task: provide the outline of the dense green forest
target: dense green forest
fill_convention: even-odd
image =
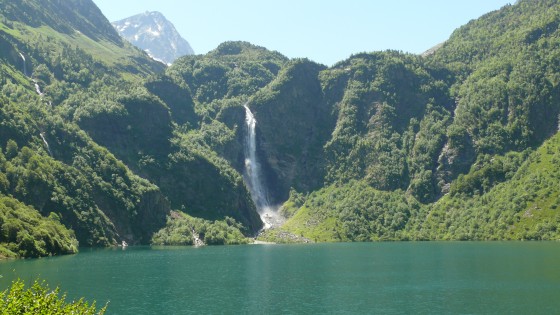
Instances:
[[[522,0],[487,14],[456,30],[447,41],[422,56],[390,51],[357,54],[330,67],[305,59],[290,59],[276,52],[244,42],[225,42],[207,54],[181,57],[169,68],[122,40],[92,1],[0,0],[0,257],[32,257],[76,253],[78,246],[113,246],[124,240],[132,244],[236,244],[249,242],[263,226],[244,179],[245,103],[256,116],[258,154],[270,200],[287,219],[285,224],[259,234],[260,239],[281,242],[411,240],[559,239],[560,217],[560,141],[558,134],[560,115],[560,4],[551,0]]]
[[[415,56],[394,52],[355,55],[320,74],[324,95],[337,91],[332,108],[337,121],[332,133],[323,146],[325,156],[325,187],[311,191],[295,189],[281,210],[292,218],[280,230],[267,232],[266,239],[291,241],[306,238],[313,240],[417,240],[558,239],[560,193],[558,183],[557,133],[560,117],[558,69],[560,6],[556,1],[520,1],[485,15],[456,30],[447,42],[425,56]]]

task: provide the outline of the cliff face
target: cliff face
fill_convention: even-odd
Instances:
[[[276,79],[250,99],[249,105],[254,112],[257,120],[258,142],[261,159],[264,165],[266,180],[272,192],[273,201],[278,203],[287,199],[291,187],[301,191],[310,191],[319,187],[323,184],[325,173],[325,162],[322,154],[322,150],[327,141],[334,126],[334,120],[331,113],[332,109],[328,107],[324,100],[318,73],[326,68],[325,67],[306,60],[295,60],[287,64],[278,75]]]

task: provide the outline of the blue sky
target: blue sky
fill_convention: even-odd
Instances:
[[[287,0],[277,1],[255,0],[93,0],[111,22],[147,11],[158,11],[164,14],[190,44],[197,54],[203,54],[217,47],[220,43],[230,40],[242,40],[277,51],[291,58],[304,57],[329,66],[350,56],[355,53],[391,49],[414,53],[420,53],[447,39],[456,28],[486,13],[500,8],[514,0],[316,0]]]

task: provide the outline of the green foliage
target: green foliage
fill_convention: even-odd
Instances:
[[[452,196],[463,194],[471,197],[476,194],[482,195],[487,192],[498,183],[511,179],[520,166],[525,160],[530,152],[524,151],[523,153],[511,152],[503,156],[499,156],[481,155],[476,163],[471,167],[471,171],[467,174],[459,176],[455,182],[451,185],[450,194]]]
[[[519,239],[551,240],[560,238],[558,227],[560,223],[560,190],[557,183],[560,178],[560,135],[559,133],[534,152],[510,153],[504,156],[482,156],[468,173],[452,184],[450,193],[434,203],[422,205],[398,191],[390,193],[376,191],[362,182],[351,182],[342,186],[331,186],[312,193],[281,228],[266,233],[262,238],[271,241],[294,241],[294,235],[303,240],[327,241],[402,240],[480,240]],[[293,197],[284,206],[292,209],[299,195],[292,193]]]
[[[124,238],[132,242],[149,242],[155,230],[154,244],[191,244],[193,228],[209,244],[236,243],[263,226],[240,174],[244,171],[245,103],[250,107],[257,120],[258,153],[272,203],[284,204],[281,211],[289,220],[282,228],[267,232],[266,238],[290,241],[440,239],[552,239],[558,237],[557,138],[560,109],[560,6],[555,0],[519,1],[471,22],[455,31],[450,39],[424,57],[393,51],[357,54],[329,68],[304,59],[289,60],[278,53],[243,42],[225,42],[206,55],[185,56],[166,69],[120,39],[92,2],[20,0],[15,4],[0,0],[2,15],[0,22],[0,193],[15,204],[19,216],[35,216],[36,227],[25,225],[25,219],[10,213],[0,249],[1,256],[40,256],[67,252],[73,236],[60,226],[71,227],[82,245],[111,245]],[[194,217],[173,212],[163,230],[170,205]],[[43,95],[34,92],[34,80],[40,85]]]
[[[405,229],[411,215],[416,214],[420,209],[420,204],[412,198],[407,198],[401,191],[391,192],[384,192],[373,189],[365,181],[352,181],[343,185],[332,185],[311,193],[299,209],[283,226],[273,233],[277,237],[268,239],[282,242],[286,241],[280,236],[290,234],[314,241],[363,241],[408,239]],[[294,199],[298,197],[293,193]]]
[[[95,145],[89,140],[64,129],[65,125],[53,128],[54,134],[50,134],[46,138],[64,142],[53,141],[50,143],[55,154],[64,148],[64,155],[60,156],[62,161],[56,160],[45,154],[38,154],[25,145],[13,158],[0,163],[0,181],[4,187],[3,192],[25,201],[46,215],[52,212],[60,214],[62,222],[73,227],[82,245],[99,245],[104,246],[116,243],[118,236],[113,221],[118,220],[122,226],[129,225],[134,226],[139,213],[148,210],[143,208],[142,204],[157,188],[134,175],[124,165],[105,150]],[[134,227],[132,230],[137,238],[150,237],[143,235],[147,227]],[[162,211],[160,221],[163,226],[165,211],[157,208],[149,209],[155,213]],[[9,148],[12,142],[8,142],[7,150],[14,150]],[[158,220],[155,219],[156,229]],[[67,140],[71,145],[65,144]]]
[[[187,213],[210,220],[222,220],[227,217],[231,217],[240,222],[247,228],[247,233],[256,232],[261,228],[262,224],[253,204],[242,177],[231,165],[228,161],[218,155],[209,145],[219,146],[221,141],[225,141],[234,135],[226,126],[218,122],[214,122],[208,125],[202,124],[201,129],[183,133],[177,132],[176,137],[172,139],[174,153],[170,154],[167,172],[158,183],[169,198],[173,207],[188,209]]]
[[[91,96],[85,102],[81,102],[74,114],[74,119],[80,127],[87,131],[95,141],[105,146],[125,162],[130,165],[134,165],[139,159],[147,155],[161,158],[167,156],[171,150],[169,140],[172,136],[172,123],[168,108],[161,100],[150,93],[145,88],[139,87],[126,86],[120,90],[104,89],[99,96]]]
[[[244,229],[242,225],[231,218],[227,217],[223,220],[210,221],[192,217],[182,212],[172,211],[167,220],[166,226],[156,233],[154,235],[151,241],[153,245],[200,245],[204,244],[211,245],[222,245],[245,244],[249,243],[249,239],[243,235],[242,230]],[[196,237],[200,240],[198,243]]]
[[[289,198],[282,206],[279,210],[280,214],[286,218],[289,218],[293,216],[305,202],[308,197],[302,193],[298,193],[295,189],[291,188],[289,194]]]
[[[435,107],[429,104],[426,109],[426,114],[417,126],[416,121],[412,120],[408,130],[403,137],[403,142],[410,152],[408,156],[408,167],[410,174],[411,180],[408,191],[420,201],[424,203],[434,201],[439,194],[441,187],[438,186],[436,177],[438,164],[438,157],[446,141],[445,133],[446,127],[451,123],[451,115],[446,109],[439,107]]]
[[[195,101],[195,109],[200,116],[213,116],[218,113],[206,106],[216,100],[251,95],[274,79],[282,65],[288,59],[276,52],[271,52],[261,47],[255,46],[245,42],[227,42],[222,44],[215,50],[204,56],[186,56],[179,59],[170,67],[166,73],[177,82],[187,85]]]
[[[43,282],[35,281],[30,287],[26,288],[23,281],[18,280],[13,282],[10,288],[0,293],[0,304],[1,314],[54,314],[58,315],[71,314],[104,314],[107,308],[107,305],[98,310],[94,301],[91,305],[82,299],[77,300],[79,301],[66,302],[66,295],[59,296],[59,288],[52,290]]]
[[[194,103],[189,89],[173,81],[173,79],[165,75],[159,75],[146,81],[145,86],[149,91],[157,96],[169,107],[171,115],[174,121],[178,123],[179,125],[186,124],[192,127],[197,126],[199,117],[194,113]]]
[[[39,212],[31,207],[27,206],[11,197],[0,195],[0,249],[0,258],[19,257],[24,257],[24,258],[76,253],[78,250],[78,243],[73,232],[62,225],[58,216],[55,214],[45,217],[41,216]]]
[[[556,1],[519,1],[516,5],[506,6],[498,11],[492,12],[456,30],[448,41],[430,57],[430,62],[445,64],[453,71],[456,78],[452,90],[459,100],[454,123],[467,130],[477,153],[502,154],[511,150],[521,151],[528,147],[536,147],[557,130],[559,108],[558,103],[558,64],[552,60],[560,53],[558,44],[560,39],[558,29],[551,26],[558,25],[558,13],[560,9]]]
[[[422,235],[427,239],[489,240],[506,239],[544,239],[551,240],[560,238],[558,227],[560,222],[559,203],[560,189],[557,184],[560,177],[560,133],[545,142],[537,151],[529,154],[525,153],[491,157],[477,163],[465,176],[452,187],[452,193],[427,208],[425,221],[411,227],[415,234]],[[498,184],[501,178],[507,180]]]
[[[21,0],[17,5],[1,2],[3,21],[0,25],[0,72],[9,74],[3,80],[0,102],[0,144],[6,147],[6,160],[0,164],[0,192],[10,195],[36,209],[44,216],[54,213],[64,225],[73,229],[82,246],[105,246],[114,244],[124,238],[131,242],[148,242],[153,232],[165,224],[165,215],[168,210],[168,203],[156,186],[137,176],[112,154],[92,141],[90,137],[73,122],[84,125],[98,117],[108,118],[145,115],[144,108],[155,104],[163,109],[147,115],[156,120],[169,113],[166,108],[156,97],[140,89],[131,90],[131,83],[143,75],[163,70],[163,66],[122,41],[97,8],[88,2],[69,1],[62,3]],[[134,131],[142,136],[134,142],[154,144],[153,137],[167,132],[166,138],[171,137],[171,125],[166,129],[159,125],[155,128],[158,132],[147,134],[144,130],[155,126],[131,119]],[[40,256],[59,253],[33,249],[28,256]],[[37,82],[44,94],[37,96],[31,78]],[[142,156],[165,150],[155,144],[152,151],[143,152]],[[25,55],[25,65],[20,55]]]
[[[19,151],[17,143],[12,139],[9,139],[6,146],[6,157],[9,159],[16,157]]]
[[[243,67],[236,68],[227,62],[267,52],[239,43],[226,43],[205,57],[185,57],[180,64],[169,69],[167,75],[190,91],[202,124],[183,133],[181,155],[190,158],[197,155],[208,158],[216,164],[230,165],[239,172],[243,167],[239,143],[243,138],[241,106],[247,98],[257,121],[257,135],[262,166],[275,202],[287,200],[280,211],[291,219],[280,229],[266,234],[284,240],[469,239],[491,238],[492,232],[475,232],[486,229],[495,218],[483,213],[489,209],[478,205],[493,191],[515,180],[516,173],[529,154],[557,131],[559,108],[557,48],[557,2],[544,1],[532,6],[527,0],[483,17],[456,31],[450,39],[430,56],[422,57],[391,51],[356,55],[327,69],[303,59],[283,62],[273,76],[257,71],[252,74],[257,81],[241,80],[243,88],[237,90],[233,72],[250,73]],[[445,223],[440,222],[444,209],[462,210],[445,217]],[[385,212],[391,217],[382,220],[371,213]],[[449,232],[450,226],[463,228],[462,232]],[[336,198],[344,200],[337,205]]]
[[[336,106],[338,117],[331,139],[325,144],[325,152],[327,156],[327,180],[330,182],[354,179],[366,179],[372,187],[384,190],[406,189],[414,180],[413,188],[419,187],[420,173],[427,174],[426,171],[435,171],[437,157],[445,139],[444,135],[450,114],[446,109],[451,102],[445,92],[446,84],[435,76],[437,69],[428,68],[419,57],[393,52],[355,55],[322,74],[324,89],[337,98],[331,100]],[[434,191],[425,193],[422,200],[429,201],[435,197]],[[343,88],[343,93],[332,91]],[[434,186],[432,182],[423,185]]]

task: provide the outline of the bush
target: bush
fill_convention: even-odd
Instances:
[[[108,305],[106,305],[98,311],[94,302],[90,305],[82,299],[68,303],[65,301],[66,295],[59,296],[59,289],[50,290],[47,284],[36,281],[31,287],[26,289],[23,281],[19,280],[13,282],[11,288],[0,293],[0,308],[3,314],[81,314],[85,315],[90,314],[104,314]]]

